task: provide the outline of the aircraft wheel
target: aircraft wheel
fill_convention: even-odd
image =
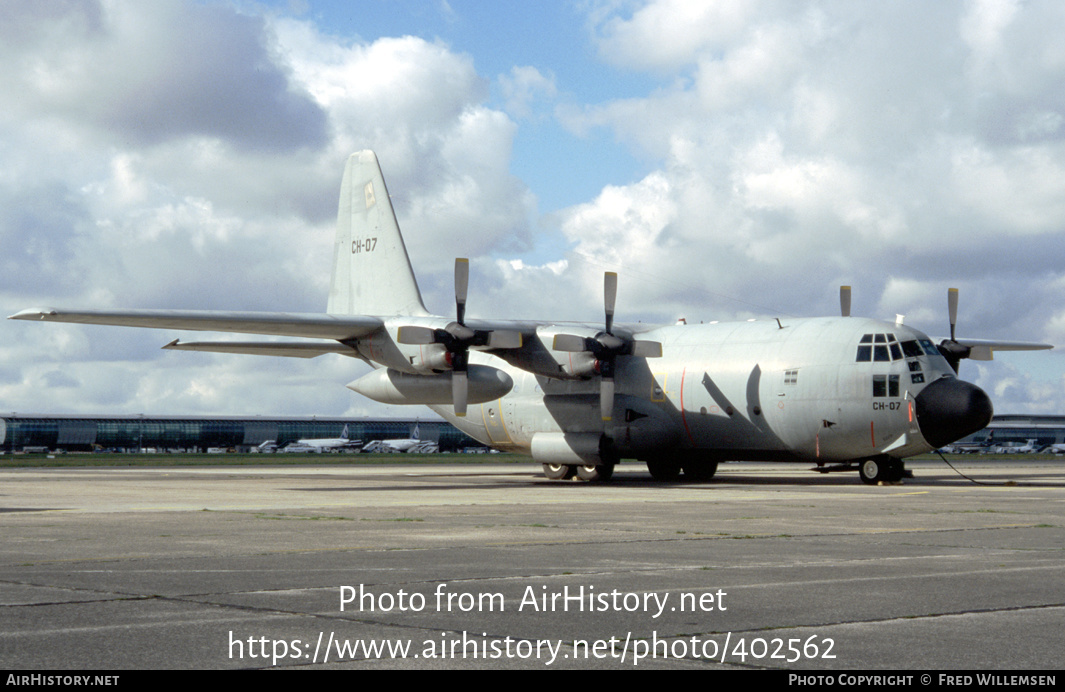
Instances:
[[[648,460],[647,463],[648,470],[653,478],[657,481],[670,482],[678,480],[681,472],[681,467],[677,462],[662,460]]]
[[[614,469],[614,465],[581,465],[576,467],[577,476],[582,480],[589,482],[604,482],[611,479]]]
[[[866,459],[861,462],[859,466],[859,471],[860,477],[863,483],[871,485],[875,485],[882,480],[886,480],[885,475],[887,465],[884,459]]]
[[[875,485],[882,481],[886,483],[895,483],[901,481],[905,470],[902,461],[894,458],[881,458],[877,459],[866,459],[859,464],[859,473],[862,481],[867,484]]]
[[[562,464],[555,464],[543,463],[542,466],[544,475],[549,479],[554,480],[565,480],[573,477],[575,470],[573,466]]]
[[[686,479],[697,482],[703,482],[711,480],[714,476],[718,467],[718,461],[704,461],[688,463],[683,465],[683,472]]]

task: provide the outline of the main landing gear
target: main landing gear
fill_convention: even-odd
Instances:
[[[687,481],[702,482],[711,480],[716,472],[718,464],[713,460],[678,461],[674,459],[658,459],[646,461],[647,467],[653,479],[662,482],[674,482],[682,479]],[[550,480],[568,480],[575,477],[586,482],[605,482],[611,479],[615,468],[615,464],[587,465],[573,465],[557,463],[542,463],[543,474]]]
[[[575,476],[586,482],[604,482],[610,480],[613,474],[614,464],[592,465],[574,465],[545,463],[542,464],[544,475],[550,480],[568,480]]]

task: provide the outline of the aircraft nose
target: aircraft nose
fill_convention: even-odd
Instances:
[[[917,420],[923,437],[933,447],[938,448],[985,428],[990,423],[993,413],[993,406],[987,394],[976,385],[954,378],[943,378],[928,385],[915,398]]]

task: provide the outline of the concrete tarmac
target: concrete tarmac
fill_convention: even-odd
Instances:
[[[36,670],[205,669],[296,667],[485,669],[670,668],[951,671],[1061,669],[1065,653],[1065,461],[984,461],[975,458],[956,464],[976,485],[939,462],[910,462],[916,477],[901,485],[870,487],[851,474],[818,475],[801,465],[726,463],[711,483],[657,483],[637,464],[622,464],[609,485],[547,481],[536,464],[459,464],[319,467],[0,469],[0,668]]]

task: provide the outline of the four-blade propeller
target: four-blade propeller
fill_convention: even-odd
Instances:
[[[465,258],[457,258],[455,264],[455,286],[456,320],[442,329],[414,326],[407,326],[400,329],[397,339],[400,343],[411,345],[442,344],[447,352],[447,361],[451,368],[452,395],[455,414],[461,417],[466,416],[468,399],[469,348],[482,347],[502,349],[520,348],[522,341],[521,332],[490,330],[476,330],[466,326],[465,317],[469,278],[469,261]]]
[[[616,272],[607,272],[604,276],[604,297],[605,329],[592,338],[567,334],[560,334],[555,336],[552,347],[555,351],[570,352],[588,352],[596,359],[595,370],[601,377],[600,405],[602,421],[610,421],[612,417],[614,394],[614,379],[616,368],[617,356],[662,357],[662,345],[658,342],[637,340],[614,335],[613,326],[618,281]]]

